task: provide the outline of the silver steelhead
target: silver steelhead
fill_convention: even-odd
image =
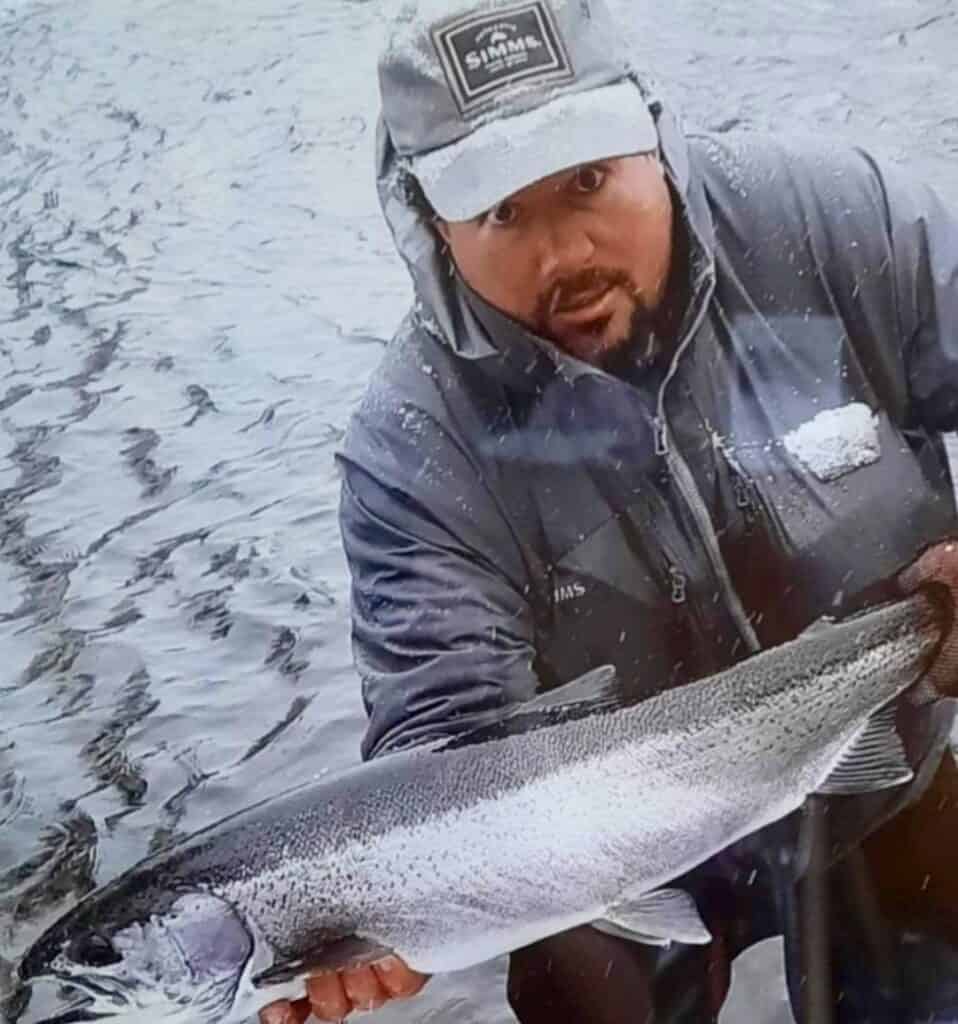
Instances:
[[[51,927],[25,954],[19,970],[24,983],[52,980],[72,986],[79,998],[51,1023],[123,1017],[133,1021],[235,1022],[282,996],[300,996],[307,971],[361,963],[393,951],[421,972],[432,973],[464,968],[585,922],[643,942],[704,942],[710,939],[691,898],[667,884],[738,839],[795,811],[811,793],[859,793],[902,784],[912,778],[887,705],[920,678],[937,649],[947,612],[925,596],[918,595],[839,622],[818,625],[792,642],[759,654],[721,673],[629,706],[618,699],[612,671],[600,670],[505,713],[500,722],[450,742],[395,754],[304,786],[248,809],[139,864],[84,900]]]

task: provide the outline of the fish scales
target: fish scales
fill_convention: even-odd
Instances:
[[[109,919],[125,972],[143,980],[128,935],[144,943],[143,905],[169,930],[206,927],[204,913],[232,943],[243,967],[204,989],[217,1008],[202,1015],[209,1022],[233,1020],[280,995],[280,989],[254,990],[253,974],[285,962],[322,962],[322,949],[357,936],[371,950],[395,950],[414,967],[430,973],[468,966],[575,925],[600,919],[626,895],[653,891],[736,840],[793,811],[829,777],[874,713],[919,676],[941,636],[940,609],[919,596],[812,632],[709,678],[628,706],[598,703],[593,711],[577,692],[566,700],[561,689],[511,713],[500,723],[443,745],[403,752],[305,786],[251,808],[148,860],[81,904],[39,940],[20,968],[25,978],[38,975],[37,963],[68,964],[69,937]],[[202,894],[186,913],[169,895],[186,891]],[[82,970],[71,971],[82,990]],[[232,991],[228,1008],[220,994]]]
[[[701,699],[702,684],[690,685],[630,708],[444,752],[400,754],[414,766],[404,773],[392,758],[381,761],[381,772],[357,771],[354,784],[344,787],[335,779],[307,789],[302,810],[284,817],[284,839],[278,846],[267,834],[265,865],[241,842],[248,880],[224,886],[224,894],[247,906],[268,939],[280,948],[315,934],[318,928],[351,926],[401,952],[419,969],[439,971],[436,956],[421,945],[426,935],[447,965],[450,931],[480,933],[508,917],[540,921],[541,934],[551,934],[553,918],[590,920],[631,882],[653,887],[704,859],[701,835],[711,835],[705,856],[794,809],[830,770],[868,712],[898,692],[907,659],[918,641],[911,616],[902,616],[901,630],[876,644],[862,625],[845,625],[851,647],[863,652],[847,664],[845,646],[826,657],[825,644],[804,644],[791,686],[769,677],[761,660],[708,680],[708,701]],[[829,737],[812,758],[806,756],[827,716]],[[856,689],[841,685],[849,671],[867,684]],[[769,773],[768,753],[776,754],[779,771]],[[866,685],[875,678],[886,681],[884,688]],[[596,849],[595,836],[607,837],[603,848]],[[347,818],[362,825],[336,827]]]

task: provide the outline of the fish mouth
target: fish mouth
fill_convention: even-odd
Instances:
[[[39,1019],[35,1024],[80,1024],[100,1020],[112,1016],[110,1012],[102,1012],[95,1009],[96,998],[92,995],[84,995],[64,1009],[52,1015]]]
[[[98,1013],[86,1007],[78,1006],[62,1012],[51,1017],[44,1018],[37,1024],[78,1024],[105,1019],[114,1015],[107,1013]]]
[[[66,972],[52,972],[30,980],[28,985],[31,989],[36,982],[45,982],[63,985],[75,991],[76,997],[61,1011],[39,1019],[34,1024],[77,1024],[114,1018],[129,1007],[128,1000],[123,996],[121,988],[118,984],[107,985],[97,980],[77,977]]]

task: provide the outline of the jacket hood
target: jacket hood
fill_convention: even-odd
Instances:
[[[410,315],[413,325],[422,327],[463,358],[487,361],[511,378],[517,372],[527,375],[531,367],[546,359],[571,380],[593,368],[565,354],[483,300],[461,280],[429,222],[406,160],[399,155],[381,117],[377,129],[377,188],[383,212],[397,248],[412,277],[415,299]],[[712,272],[713,228],[703,189],[692,177],[688,143],[672,111],[658,98],[647,99],[659,133],[660,155],[679,207],[676,212],[690,229],[693,261],[699,281],[703,271]]]

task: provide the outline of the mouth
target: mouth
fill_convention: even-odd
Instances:
[[[65,1008],[51,1015],[39,1017],[34,1024],[79,1024],[116,1017],[119,1010],[125,1002],[116,988],[87,979],[54,972],[48,975],[39,977],[28,983],[32,992],[35,984],[39,982],[42,988],[48,985],[65,986],[71,990],[65,997],[71,1000]],[[62,994],[57,1001],[64,1002]],[[44,1006],[41,1013],[48,1007]]]
[[[80,1024],[105,1019],[111,1016],[110,1014],[98,1013],[84,1007],[76,1007],[51,1017],[44,1018],[38,1024]]]
[[[607,320],[612,316],[615,287],[603,286],[599,291],[580,297],[572,304],[554,309],[551,315],[552,323],[560,329],[581,328],[601,320]]]
[[[99,1012],[94,1009],[96,998],[91,994],[81,996],[65,1009],[52,1015],[41,1018],[36,1024],[82,1024],[107,1018],[113,1015],[105,1012]]]

